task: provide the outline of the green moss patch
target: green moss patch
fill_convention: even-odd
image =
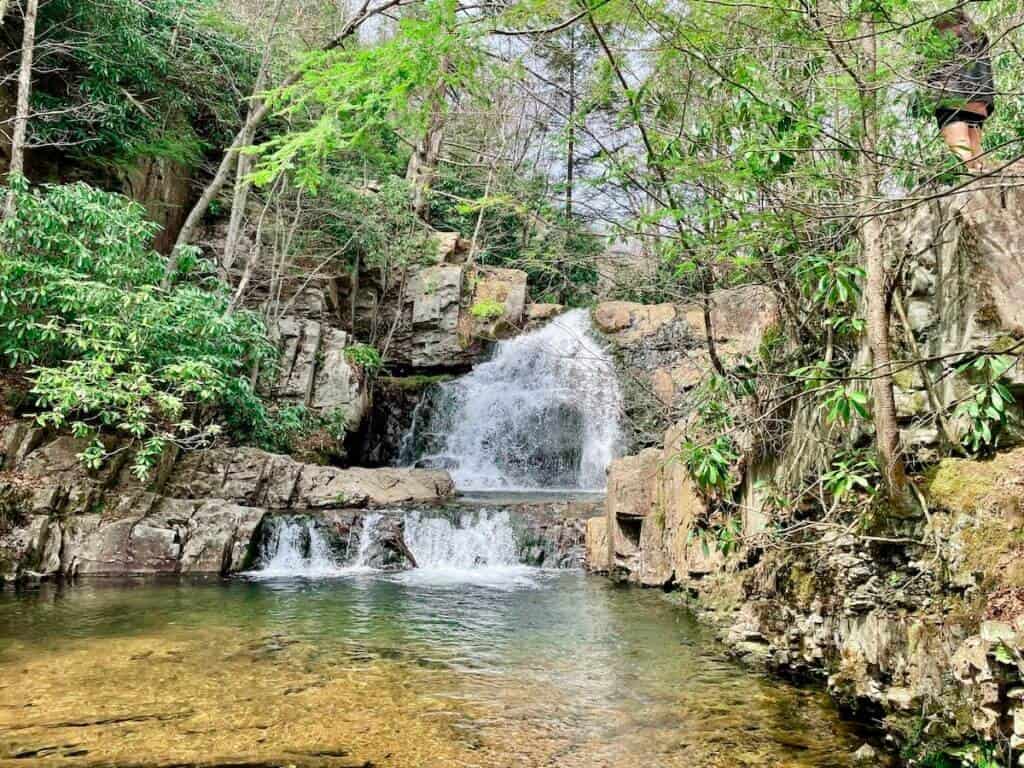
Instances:
[[[942,460],[932,474],[927,487],[927,496],[932,506],[946,510],[952,513],[977,514],[992,512],[1000,514],[1007,519],[1019,518],[1024,507],[1024,486],[1018,484],[1018,479],[1024,476],[1024,448],[997,455],[991,460],[983,461],[949,458]]]

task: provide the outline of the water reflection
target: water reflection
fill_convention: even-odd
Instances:
[[[379,766],[556,766],[561,767],[644,766],[699,768],[723,766],[844,766],[856,742],[819,693],[786,687],[729,663],[692,618],[656,593],[618,588],[578,573],[534,571],[532,588],[497,590],[472,584],[407,582],[392,577],[361,574],[336,580],[86,582],[70,587],[51,585],[19,595],[0,594],[0,761],[22,755],[17,764],[168,764],[181,761],[350,765],[369,760]]]

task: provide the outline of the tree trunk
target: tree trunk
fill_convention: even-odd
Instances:
[[[8,174],[8,180],[24,175],[25,148],[30,107],[30,102],[38,0],[27,0],[24,18],[24,27],[20,62],[14,132],[12,139],[11,156]],[[8,192],[4,214],[7,218],[15,213],[15,200],[13,192]]]
[[[441,83],[436,87],[430,97],[430,114],[426,131],[412,153],[407,168],[406,179],[411,186],[412,200],[412,207],[417,216],[425,221],[428,217],[429,191],[435,176],[442,146],[445,123],[446,84],[443,79]],[[446,62],[442,67],[442,78],[448,67]]]
[[[252,160],[248,154],[239,153],[235,172],[235,187],[229,224],[222,261],[226,279],[235,260],[238,241],[240,236],[251,184],[247,177],[251,169]],[[270,29],[264,42],[265,47],[253,89],[253,93],[246,119],[246,135],[242,137],[241,146],[251,145],[255,138],[256,127],[252,125],[253,115],[262,105],[262,100],[257,97],[265,89],[270,63],[271,44],[284,2],[279,0],[276,7]]]
[[[176,241],[175,251],[191,242],[202,219],[212,202],[220,192],[227,180],[234,163],[236,153],[246,145],[246,137],[254,133],[269,113],[270,109],[268,103],[264,101],[249,116],[225,152],[215,174],[188,215]],[[369,3],[365,2],[357,14],[320,50],[329,51],[339,47],[360,28],[365,21],[399,4],[402,0],[387,0],[373,9],[369,9]],[[301,79],[303,72],[301,68],[293,71],[278,87],[285,88],[295,84]],[[178,257],[172,252],[164,282],[166,287],[176,269]]]
[[[576,61],[575,30],[573,27],[570,31],[570,47],[568,125],[566,169],[565,214],[567,219],[571,218],[573,211],[574,180],[575,170],[575,123],[576,101]]]
[[[867,339],[872,358],[871,387],[873,398],[873,418],[876,435],[876,445],[883,477],[892,504],[902,505],[906,490],[905,469],[900,451],[892,377],[890,327],[892,293],[889,289],[889,277],[883,242],[883,221],[874,204],[879,192],[879,171],[877,165],[878,113],[875,92],[870,90],[877,64],[877,41],[870,21],[863,36],[865,79],[860,92],[863,128],[862,148],[859,175],[859,187],[861,214],[861,237],[866,269]]]

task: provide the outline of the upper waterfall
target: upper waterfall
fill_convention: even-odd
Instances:
[[[468,375],[436,386],[418,406],[412,426],[403,443],[401,462],[448,468],[459,490],[522,489],[604,489],[606,468],[620,448],[622,397],[613,360],[594,337],[588,311],[579,309],[562,314],[541,329],[498,344],[492,359],[475,367]]]

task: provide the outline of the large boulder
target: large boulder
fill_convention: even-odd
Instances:
[[[638,446],[655,445],[666,428],[688,411],[687,394],[713,371],[704,319],[704,308],[700,303],[647,305],[622,301],[608,301],[597,304],[592,313],[595,327],[608,341],[614,353],[625,387],[627,409],[634,432],[634,441]],[[773,293],[760,285],[715,291],[709,298],[710,317],[716,352],[727,368],[755,354],[767,329],[778,322],[777,305]]]
[[[68,575],[89,574],[116,575],[123,574],[230,573],[239,570],[245,560],[252,534],[265,513],[263,509],[238,506],[221,500],[189,501],[144,494],[136,496],[112,497],[109,506],[98,511],[49,522],[46,540],[37,554],[42,565],[37,571],[43,576],[59,573]]]
[[[163,492],[178,498],[216,498],[273,509],[313,509],[381,506],[398,503],[437,503],[453,495],[453,484],[447,472],[440,470],[393,468],[340,468],[301,463],[288,457],[252,448],[227,448],[193,452],[182,457]]]
[[[525,323],[526,273],[519,270],[479,266],[468,262],[468,244],[453,233],[436,233],[437,255],[432,262],[386,269],[365,265],[355,280],[340,281],[338,285],[338,305],[352,309],[346,315],[354,325],[350,330],[361,339],[387,338],[387,362],[394,368],[432,372],[464,370],[476,362],[492,340],[505,337],[522,329]]]
[[[663,448],[648,448],[636,455],[624,457],[613,462],[608,473],[605,520],[603,525],[593,524],[587,527],[587,549],[598,565],[597,569],[610,571],[618,578],[648,586],[662,586],[711,573],[722,563],[722,556],[713,549],[706,549],[695,534],[707,512],[707,505],[679,458],[679,452],[686,435],[687,421],[681,421],[666,431]]]

